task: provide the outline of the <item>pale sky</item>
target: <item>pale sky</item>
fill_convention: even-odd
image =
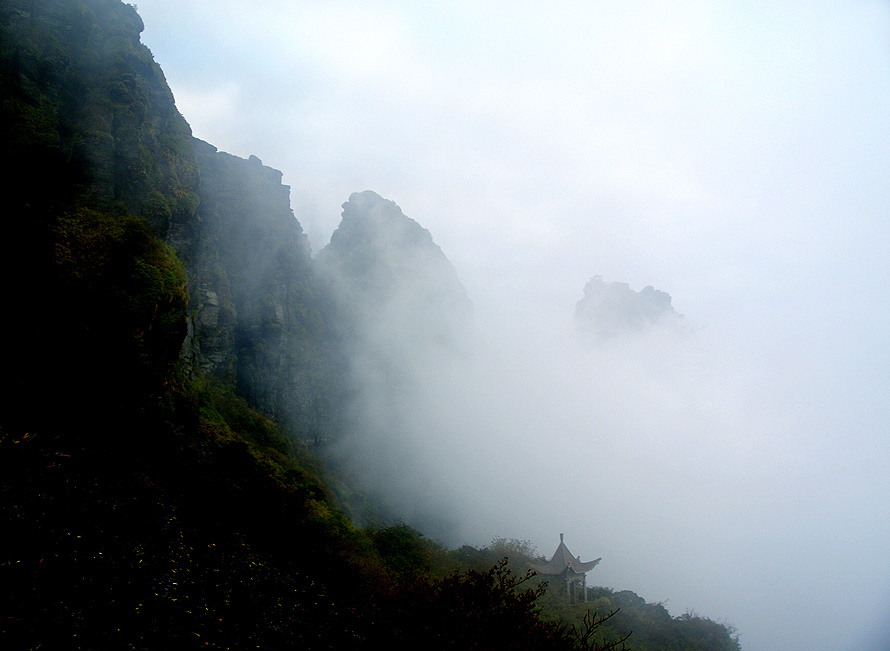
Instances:
[[[738,626],[745,651],[883,649],[890,647],[890,341],[890,305],[887,301],[890,182],[890,3],[874,0],[786,2],[324,2],[264,0],[143,0],[137,7],[146,24],[144,35],[195,135],[234,155],[257,155],[290,185],[293,207],[316,252],[327,243],[350,192],[373,189],[430,230],[468,289],[485,346],[471,392],[441,374],[418,417],[417,451],[457,508],[478,488],[491,497],[467,509],[461,535],[477,546],[498,535],[531,540],[547,555],[557,546],[559,531],[581,559],[604,557],[588,580],[664,602],[675,616],[689,610]],[[597,274],[639,290],[648,284],[668,293],[695,333],[681,341],[654,336],[590,351],[563,344],[586,280]],[[544,516],[569,491],[585,506],[581,512]],[[469,452],[501,455],[510,452],[494,470]],[[571,448],[580,458],[569,469],[559,450]]]

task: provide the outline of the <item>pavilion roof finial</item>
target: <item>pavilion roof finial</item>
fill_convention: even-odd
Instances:
[[[573,556],[564,543],[564,534],[560,532],[560,544],[550,560],[545,564],[532,563],[532,568],[539,574],[551,576],[556,576],[568,572],[574,576],[578,576],[588,571],[600,562],[601,558],[588,562],[582,562],[579,557]]]

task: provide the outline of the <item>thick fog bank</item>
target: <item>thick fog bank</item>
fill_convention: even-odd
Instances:
[[[855,597],[864,589],[873,608],[881,602],[890,565],[880,557],[888,520],[876,521],[862,495],[889,486],[884,474],[887,447],[874,447],[877,421],[848,422],[863,396],[837,383],[807,336],[795,341],[766,338],[752,322],[706,327],[689,316],[678,329],[674,320],[595,339],[578,335],[571,302],[554,310],[548,297],[517,291],[487,303],[474,302],[475,337],[468,352],[395,347],[385,355],[410,380],[395,392],[375,373],[361,398],[369,426],[351,440],[372,485],[409,521],[449,544],[487,544],[495,535],[533,540],[542,554],[550,553],[559,532],[567,532],[574,554],[603,560],[590,577],[593,583],[634,590],[651,600],[663,600],[674,615],[693,609],[715,619],[727,618],[742,630],[745,649],[775,648],[768,636],[783,635],[791,647],[819,637],[817,616],[830,593],[840,616],[863,623],[859,635],[884,616]],[[862,565],[854,561],[863,551],[874,560]]]

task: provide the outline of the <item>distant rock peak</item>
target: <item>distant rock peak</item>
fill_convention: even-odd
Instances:
[[[597,275],[590,279],[584,289],[584,297],[576,304],[575,317],[578,328],[582,334],[605,338],[628,332],[640,331],[652,326],[678,323],[684,317],[673,309],[671,295],[648,285],[638,292],[631,289],[629,283],[604,281],[602,276]]]
[[[403,213],[396,203],[370,190],[351,194],[348,201],[343,204],[342,220],[318,258],[321,269],[336,289],[343,309],[353,314],[353,322],[364,324],[360,330],[372,329],[376,334],[417,342],[421,340],[455,343],[464,338],[471,308],[466,291],[447,257],[435,243],[429,231]]]
[[[342,221],[332,236],[330,247],[336,250],[345,243],[358,244],[358,240],[375,242],[378,249],[385,245],[404,247],[417,247],[442,253],[434,242],[431,234],[416,221],[406,216],[395,202],[384,198],[371,190],[361,192],[352,193],[348,201],[342,205]]]

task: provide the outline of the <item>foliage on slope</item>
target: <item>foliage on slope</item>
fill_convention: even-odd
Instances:
[[[627,639],[628,647],[638,651],[737,651],[741,648],[737,631],[733,626],[692,613],[672,617],[662,603],[651,603],[629,590],[615,591],[609,587],[587,586],[587,602],[569,599],[565,586],[555,582],[548,583],[545,577],[536,576],[530,583],[538,587],[545,585],[538,602],[542,619],[561,623],[566,626],[584,630],[585,618],[595,613],[598,618],[608,617],[596,627],[596,634],[603,645]],[[465,567],[482,568],[488,566],[496,558],[505,558],[514,573],[520,574],[529,568],[529,563],[538,563],[545,560],[537,555],[536,548],[528,541],[498,537],[488,547],[478,548],[466,545],[447,554]]]

